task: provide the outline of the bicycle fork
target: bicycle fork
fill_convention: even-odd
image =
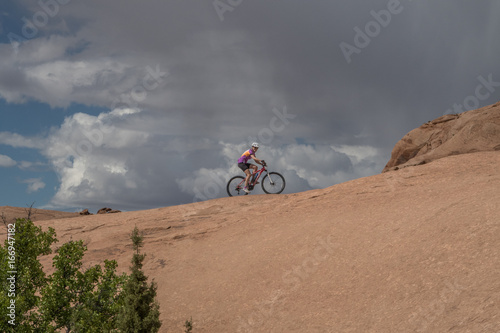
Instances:
[[[270,183],[272,185],[274,185],[274,181],[272,180],[271,175],[270,175],[268,170],[266,169],[267,176],[269,177]]]

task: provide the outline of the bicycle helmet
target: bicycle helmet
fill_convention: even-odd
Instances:
[[[259,144],[257,142],[253,142],[255,143],[252,143],[252,147],[254,147],[259,148]]]

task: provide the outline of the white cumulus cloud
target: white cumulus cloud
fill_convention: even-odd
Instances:
[[[42,180],[41,178],[29,178],[31,179],[26,179],[21,182],[28,185],[27,192],[30,193],[36,192],[45,187],[46,185]]]
[[[8,156],[0,154],[0,167],[11,167],[16,165],[18,163],[12,159]]]

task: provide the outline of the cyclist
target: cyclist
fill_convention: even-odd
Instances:
[[[247,162],[252,159],[257,163],[262,165],[263,160],[256,158],[255,154],[259,148],[259,144],[256,142],[254,142],[249,150],[245,151],[238,160],[238,166],[246,175],[245,181],[245,185],[243,189],[247,194],[249,193],[248,186],[249,181],[252,173],[256,172],[258,168],[257,166]]]

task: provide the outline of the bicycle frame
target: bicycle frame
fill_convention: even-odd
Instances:
[[[267,169],[266,168],[264,165],[261,169],[256,171],[257,172],[252,173],[249,182],[249,186],[255,186],[255,184],[260,178],[262,174],[262,173],[267,172],[270,179],[271,179]],[[243,187],[245,183],[245,179],[238,184],[238,187],[244,188]],[[252,182],[252,180],[255,176],[255,178]],[[271,183],[273,183],[272,180],[271,181]]]

